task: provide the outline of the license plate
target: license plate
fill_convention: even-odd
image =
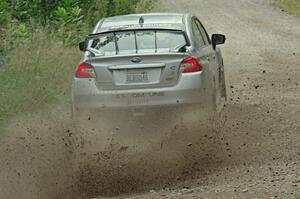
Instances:
[[[148,74],[147,71],[135,70],[128,70],[127,73],[126,78],[126,82],[129,83],[140,83],[149,82]]]

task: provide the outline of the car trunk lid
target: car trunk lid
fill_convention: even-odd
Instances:
[[[90,59],[90,61],[93,66],[95,70],[96,76],[96,83],[98,88],[104,90],[132,89],[140,88],[163,87],[167,87],[172,86],[176,84],[180,75],[180,71],[179,70],[181,61],[188,56],[184,53],[164,53],[164,54],[130,55],[126,56],[98,57]]]

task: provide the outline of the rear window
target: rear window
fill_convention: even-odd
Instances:
[[[154,30],[142,30],[140,31],[131,31],[110,33],[106,34],[102,34],[90,41],[89,49],[96,54],[104,56],[119,54],[132,54],[145,53],[168,52],[179,52],[187,43],[184,35],[182,31],[176,31]]]

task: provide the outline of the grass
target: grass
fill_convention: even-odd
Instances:
[[[81,55],[77,47],[66,47],[60,42],[54,41],[52,36],[45,30],[41,29],[30,35],[25,41],[20,39],[18,41],[9,34],[5,35],[5,39],[0,45],[2,48],[1,52],[9,56],[0,56],[0,128],[6,125],[11,118],[21,115],[26,115],[37,111],[51,109],[58,105],[69,105],[71,81],[76,67],[80,61]],[[146,12],[152,9],[157,0],[140,0],[135,7],[135,12]],[[10,48],[12,43],[14,46]]]
[[[285,199],[299,199],[300,197],[300,189],[295,189],[287,193],[286,194],[284,198]]]
[[[62,104],[67,103],[70,95],[69,92],[72,78],[74,73],[74,68],[78,64],[80,57],[79,51],[73,47],[66,47],[61,43],[52,41],[49,35],[46,31],[40,30],[35,33],[29,38],[12,51],[9,55],[9,61],[5,65],[0,67],[0,124],[6,123],[8,119],[24,113],[33,112],[42,108],[49,107],[51,108],[54,104]]]
[[[276,0],[276,4],[283,10],[288,12],[292,14],[295,14],[300,16],[300,0]]]

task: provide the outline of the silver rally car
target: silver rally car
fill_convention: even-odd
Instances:
[[[223,59],[220,51],[216,46],[225,42],[225,35],[215,34],[210,38],[203,26],[196,16],[189,14],[156,13],[137,14],[105,18],[99,21],[92,34],[88,35],[84,42],[79,43],[80,50],[85,52],[82,61],[77,67],[72,88],[72,107],[75,114],[84,111],[118,110],[132,108],[145,108],[174,107],[189,105],[199,105],[215,107],[226,97],[226,89],[225,85]]]

